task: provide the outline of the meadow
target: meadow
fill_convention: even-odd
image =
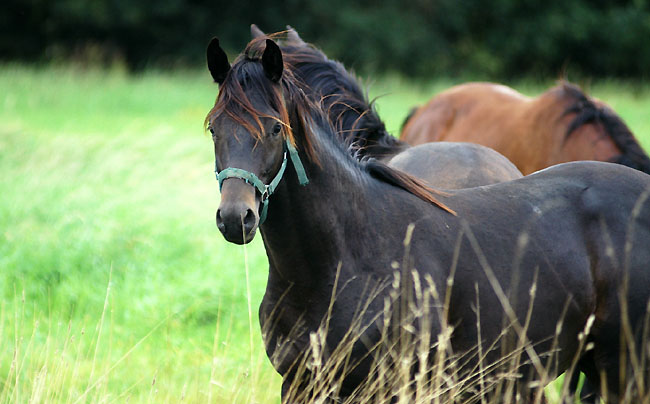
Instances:
[[[266,284],[267,262],[260,236],[246,247],[227,244],[216,229],[214,216],[220,195],[214,178],[211,139],[203,130],[204,116],[213,104],[218,90],[206,71],[148,72],[131,75],[119,69],[106,70],[71,66],[32,67],[19,65],[0,65],[0,304],[0,403],[168,403],[279,403],[280,380],[264,354],[256,312]],[[370,95],[390,131],[396,134],[410,108],[457,81],[412,82],[391,75],[370,83]],[[650,85],[607,81],[590,83],[590,93],[609,103],[625,120],[646,149],[650,151]],[[528,95],[535,95],[554,83],[552,79],[507,83]]]

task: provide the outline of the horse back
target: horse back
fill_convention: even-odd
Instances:
[[[500,288],[508,299],[520,324],[524,324],[530,307],[531,321],[527,334],[539,353],[552,349],[552,342],[556,337],[563,350],[556,355],[557,370],[565,369],[573,358],[577,348],[576,335],[583,331],[588,317],[593,314],[597,317],[591,334],[601,342],[597,351],[605,363],[598,367],[608,367],[615,359],[620,327],[621,311],[625,306],[632,329],[641,327],[650,295],[650,176],[628,168],[608,163],[578,162],[559,165],[511,182],[454,192],[452,196],[459,204],[449,203],[457,212],[464,236],[459,243],[457,272],[455,276],[450,321],[457,324],[454,348],[461,351],[471,349],[476,345],[478,330],[469,319],[477,318],[476,307],[481,308],[482,334],[488,344],[501,337],[502,325],[511,323],[496,290]],[[562,323],[562,332],[554,338],[557,323]],[[534,298],[530,294],[534,287],[536,291]]]
[[[540,140],[534,137],[529,138],[525,137],[533,127],[531,123],[531,99],[506,86],[490,83],[468,83],[453,87],[435,96],[425,105],[418,109],[403,127],[400,139],[412,145],[435,141],[468,142],[477,143],[497,150],[519,166],[518,161],[529,160],[535,156],[517,156],[528,147],[539,149],[543,144],[537,144]]]

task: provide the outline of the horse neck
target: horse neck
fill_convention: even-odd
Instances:
[[[311,161],[298,141],[298,152],[310,182],[304,186],[300,186],[295,170],[290,165],[274,194],[269,198],[268,217],[261,230],[271,267],[271,277],[277,276],[288,282],[306,285],[333,275],[338,263],[350,248],[350,234],[359,234],[361,229],[367,225],[373,213],[385,200],[385,196],[379,196],[376,181],[369,177],[328,134],[313,136],[314,148],[318,156],[318,162]],[[355,240],[360,249],[363,244],[362,240]],[[305,135],[299,134],[298,139]]]

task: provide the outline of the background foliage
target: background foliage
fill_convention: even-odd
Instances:
[[[650,36],[650,2],[646,0],[609,1],[603,0],[549,0],[542,2],[531,0],[412,0],[404,3],[392,0],[327,1],[287,0],[269,5],[261,0],[216,1],[196,0],[139,1],[119,0],[5,0],[0,11],[0,59],[55,60],[72,56],[93,62],[124,62],[128,67],[138,69],[149,66],[203,65],[205,45],[211,36],[219,36],[223,44],[234,52],[239,51],[249,38],[249,24],[254,22],[268,32],[279,31],[290,23],[308,40],[323,48],[327,54],[364,73],[393,71],[412,76],[425,77],[464,75],[492,79],[501,79],[534,74],[555,77],[567,70],[577,75],[647,78],[650,72],[650,47],[645,43]]]

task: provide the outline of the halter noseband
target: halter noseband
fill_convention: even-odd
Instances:
[[[310,182],[307,177],[301,161],[295,148],[288,139],[285,139],[284,152],[282,165],[275,176],[268,185],[264,184],[254,173],[238,168],[230,167],[226,168],[219,172],[215,164],[215,172],[219,185],[221,191],[223,181],[229,178],[239,178],[254,186],[261,196],[262,208],[259,224],[260,225],[265,221],[268,209],[268,199],[274,192],[281,180],[285,171],[287,164],[287,152],[288,152],[299,180],[300,185],[305,186]]]

